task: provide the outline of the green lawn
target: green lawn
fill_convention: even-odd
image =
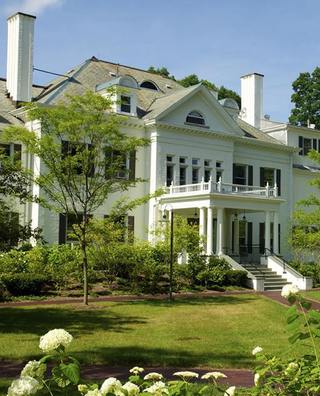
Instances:
[[[274,302],[255,295],[239,295],[187,300],[180,299],[171,304],[163,301],[145,301],[113,303],[105,302],[91,304],[87,309],[80,305],[60,305],[0,308],[0,359],[25,361],[41,356],[38,347],[39,337],[50,329],[62,327],[69,331],[75,338],[70,351],[84,363],[98,363],[114,365],[152,365],[188,367],[252,367],[254,360],[251,354],[252,348],[258,345],[264,347],[267,352],[293,355],[300,352],[296,345],[290,349],[287,340],[285,321],[286,308]]]
[[[310,290],[312,291],[308,291],[303,293],[304,297],[309,298],[315,300],[319,300],[320,302],[320,291],[318,290]]]

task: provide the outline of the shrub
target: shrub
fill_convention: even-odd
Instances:
[[[320,286],[320,263],[310,262],[305,262],[297,260],[293,260],[295,261],[290,262],[290,265],[304,276],[313,278],[313,282],[315,288]]]
[[[226,272],[225,281],[225,285],[228,286],[238,286],[245,287],[247,283],[247,273],[246,271],[238,270],[229,270]]]
[[[23,273],[18,274],[1,275],[1,282],[9,293],[14,296],[39,295],[40,295],[44,287],[50,282],[46,276],[42,275],[38,275]]]

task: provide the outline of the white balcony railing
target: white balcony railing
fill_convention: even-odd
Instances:
[[[186,194],[195,195],[203,193],[215,193],[237,195],[248,195],[253,196],[270,198],[274,198],[278,196],[278,189],[276,184],[271,188],[268,183],[265,187],[233,184],[231,183],[224,183],[221,179],[217,182],[213,182],[210,178],[209,182],[200,181],[200,183],[183,185],[175,185],[171,184],[171,186],[165,188],[166,194],[171,195],[181,194],[182,195]]]

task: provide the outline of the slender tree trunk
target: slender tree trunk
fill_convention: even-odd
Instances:
[[[88,305],[88,263],[86,247],[86,243],[84,240],[81,244],[82,253],[83,263],[83,303],[86,305]]]

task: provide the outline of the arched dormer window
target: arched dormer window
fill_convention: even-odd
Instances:
[[[203,116],[200,112],[196,111],[190,111],[186,118],[186,123],[193,124],[201,125],[205,125],[205,120]]]
[[[138,88],[138,84],[136,80],[131,76],[127,75],[123,76],[121,76],[119,80],[119,85],[122,86],[129,88]]]
[[[148,80],[143,82],[140,85],[141,88],[146,88],[152,90],[158,91],[159,90],[155,83],[151,81]]]

